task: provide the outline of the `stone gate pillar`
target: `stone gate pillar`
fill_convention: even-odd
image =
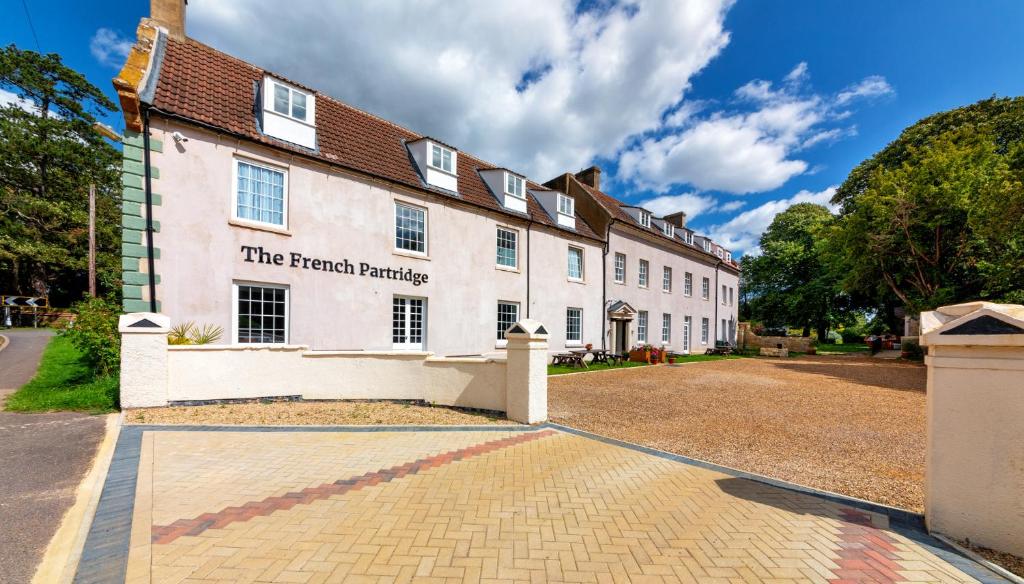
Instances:
[[[946,307],[921,314],[921,344],[928,347],[927,374],[926,520],[929,529],[959,539],[968,539],[975,544],[1018,555],[1024,555],[1024,306],[976,302]]]
[[[125,408],[163,406],[167,405],[168,387],[168,348],[167,335],[170,329],[170,319],[165,315],[153,313],[130,313],[119,317],[119,329],[121,340],[120,405]]]
[[[540,322],[528,318],[514,324],[507,330],[507,369],[506,414],[509,419],[520,422],[532,424],[547,421],[547,366],[548,332]]]

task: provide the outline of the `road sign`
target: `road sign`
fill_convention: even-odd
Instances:
[[[9,296],[0,296],[0,304],[7,306],[32,307],[48,307],[48,297]]]

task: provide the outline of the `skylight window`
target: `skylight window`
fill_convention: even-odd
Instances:
[[[506,181],[505,192],[508,194],[521,199],[525,199],[525,182],[522,178],[510,173],[506,172]]]
[[[562,194],[558,194],[558,198],[557,202],[558,208],[558,213],[571,217],[574,216],[574,199]]]
[[[450,173],[454,173],[453,166],[453,155],[452,150],[448,149],[436,144],[432,144],[431,150],[430,163],[431,166],[440,170]]]

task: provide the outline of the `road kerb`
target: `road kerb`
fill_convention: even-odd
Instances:
[[[72,582],[94,516],[113,455],[122,423],[123,414],[108,414],[106,421],[106,429],[104,438],[98,449],[90,470],[79,485],[76,491],[75,503],[65,514],[58,529],[49,543],[32,582],[40,584],[64,584]]]

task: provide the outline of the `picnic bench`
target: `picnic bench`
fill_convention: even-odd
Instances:
[[[574,352],[570,352],[566,353],[559,353],[554,355],[552,361],[552,365],[556,366],[559,365],[570,365],[574,367],[579,367],[586,368],[588,367],[583,358],[585,353],[582,354]]]
[[[735,352],[735,348],[730,343],[722,341],[716,341],[715,345],[714,347],[710,347],[705,351],[705,355],[729,355]]]

